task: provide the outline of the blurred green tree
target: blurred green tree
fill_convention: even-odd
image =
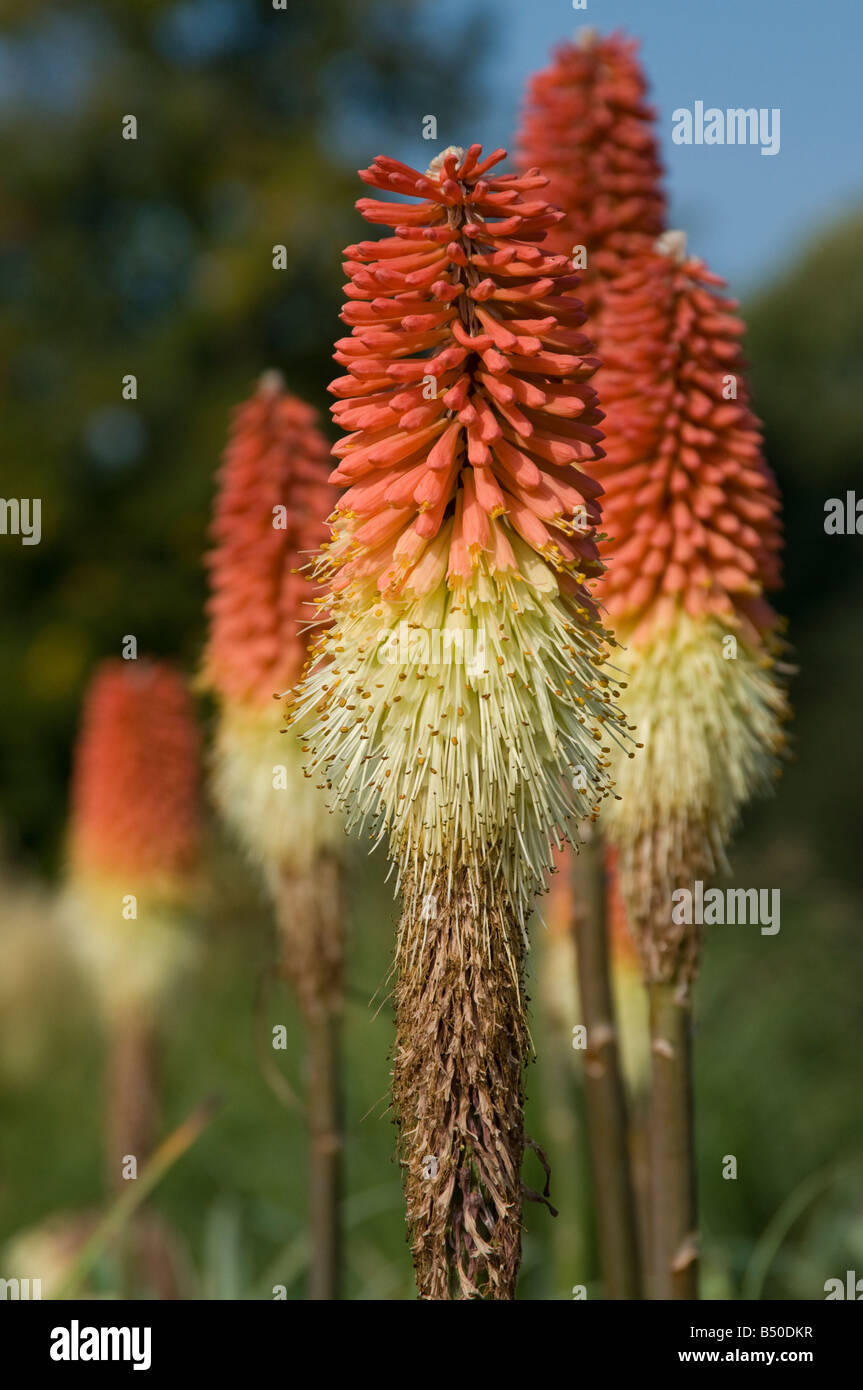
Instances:
[[[859,740],[859,694],[863,680],[863,647],[855,639],[863,595],[859,537],[825,533],[825,503],[852,490],[863,498],[863,265],[859,250],[863,233],[863,210],[857,209],[823,231],[783,273],[746,307],[755,406],[764,421],[767,457],[777,474],[782,495],[786,537],[784,589],[776,602],[789,617],[792,658],[800,669],[792,684],[798,762],[784,776],[777,804],[758,813],[799,848],[805,843],[813,864],[861,886],[859,843],[859,772],[854,750]]]
[[[854,546],[838,544],[823,531],[824,502],[854,488],[863,496],[860,465],[863,436],[863,267],[860,250],[863,239],[863,210],[859,210],[823,232],[784,273],[747,307],[748,347],[757,409],[765,421],[767,452],[780,477],[787,534],[786,591],[792,610],[803,619],[823,610],[824,598],[844,588],[860,569]],[[818,585],[811,583],[814,572],[819,574]]]
[[[68,751],[86,670],[97,658],[119,652],[124,634],[136,635],[140,652],[178,655],[193,667],[199,650],[204,589],[201,567],[213,471],[224,441],[228,412],[264,368],[278,366],[291,386],[325,411],[333,339],[338,336],[342,247],[360,234],[355,169],[383,149],[425,161],[462,132],[453,126],[477,84],[467,81],[483,22],[475,17],[442,31],[427,0],[330,0],[275,8],[270,0],[12,0],[0,30],[0,153],[5,175],[0,200],[0,284],[7,306],[0,332],[6,497],[42,497],[42,543],[28,548],[5,536],[0,551],[6,623],[0,642],[3,800],[0,827],[11,853],[49,855],[64,815]],[[438,119],[441,141],[424,143],[421,121],[431,111]],[[287,269],[273,269],[273,246],[287,247]],[[122,383],[134,375],[138,396],[126,400]],[[127,116],[135,116],[137,139],[123,138]]]

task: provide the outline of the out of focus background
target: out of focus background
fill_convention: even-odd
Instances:
[[[384,151],[424,168],[447,143],[510,145],[525,81],[584,22],[639,37],[658,118],[674,224],[742,298],[756,406],[784,499],[787,542],[784,611],[793,648],[796,756],[771,803],[753,808],[734,848],[734,885],[781,889],[781,931],[773,938],[734,928],[709,932],[698,997],[697,1098],[705,1297],[822,1298],[825,1280],[863,1269],[863,889],[860,870],[863,538],[824,534],[825,501],[863,487],[863,192],[857,109],[863,13],[852,1],[728,0],[723,5],[595,3],[580,11],[566,0],[289,0],[284,10],[260,0],[4,0],[0,34],[0,358],[3,496],[43,498],[41,544],[0,536],[0,1244],[26,1238],[47,1262],[53,1236],[103,1203],[99,1019],[79,981],[52,908],[62,865],[71,753],[83,691],[95,665],[134,633],[141,652],[171,658],[192,675],[202,652],[206,527],[230,410],[268,367],[325,413],[341,295],[340,249],[363,235],[356,170]],[[215,1090],[224,1102],[199,1140],[171,1170],[151,1198],[177,1253],[181,1297],[302,1297],[305,1273],[303,1128],[296,1113],[280,1105],[262,1069],[260,1039],[278,1022],[289,1028],[282,1073],[302,1088],[300,1034],[289,995],[259,989],[273,958],[273,927],[264,895],[212,817],[208,876],[191,929],[198,947],[191,981],[164,1009],[159,1060],[162,1132]],[[347,1036],[347,1297],[402,1300],[414,1296],[387,1096],[392,1022],[385,989],[396,912],[381,861],[354,847],[349,858],[350,961]],[[561,988],[554,925],[537,924],[530,967],[536,1061],[528,1068],[529,1131],[550,1157],[556,1217],[529,1205],[521,1298],[567,1299],[577,1283],[600,1297],[576,1054],[568,1038],[578,1016],[567,981]],[[672,145],[671,112],[693,104],[781,108],[781,151]],[[92,1291],[111,1293],[111,1269],[96,1269]],[[137,117],[137,141],[120,137],[125,115]],[[137,376],[137,400],[120,394],[125,375]],[[287,269],[273,270],[275,244],[287,246]],[[727,1154],[737,1157],[737,1180],[722,1178]],[[422,138],[427,116],[436,117],[438,140]]]

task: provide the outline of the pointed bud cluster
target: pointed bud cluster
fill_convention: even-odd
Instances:
[[[607,641],[583,582],[601,572],[595,536],[600,489],[582,466],[598,457],[600,411],[589,379],[596,368],[570,261],[540,245],[560,218],[540,194],[542,175],[494,175],[502,150],[482,160],[480,146],[443,152],[425,175],[383,156],[360,176],[370,185],[420,202],[360,200],[367,221],[393,228],[393,235],[347,248],[348,298],[342,317],[352,328],[335,353],[347,372],[333,384],[335,419],[349,433],[334,450],[340,460],[331,480],[346,486],[322,571],[330,586],[334,624],[317,646],[293,712],[311,716],[310,763],[354,819],[377,818],[401,866],[419,879],[462,863],[479,878],[490,864],[501,872],[521,915],[571,814],[594,814],[608,787],[604,725],[619,726],[610,679],[601,672]],[[560,773],[586,791],[567,792]]]
[[[587,266],[582,296],[591,319],[600,306],[603,284],[627,268],[631,256],[647,248],[664,227],[665,198],[661,186],[662,173],[651,108],[645,103],[646,85],[637,56],[637,44],[619,34],[599,39],[592,30],[584,30],[575,41],[559,45],[549,66],[531,79],[518,145],[520,166],[538,165],[549,178],[548,200],[562,209],[566,217],[549,233],[548,246],[569,255],[575,245],[587,248]]]
[[[594,469],[606,488],[604,511],[609,569],[602,583],[602,597],[616,625],[640,637],[640,628],[668,622],[680,607],[693,619],[709,614],[736,622],[754,639],[777,621],[763,593],[778,587],[781,541],[779,492],[763,457],[761,428],[749,405],[741,340],[744,330],[735,302],[722,296],[723,281],[687,255],[675,233],[662,238],[660,249],[638,258],[609,291],[605,321],[603,400],[608,416],[607,456]]]
[[[207,608],[210,625],[202,682],[214,691],[220,704],[213,777],[216,800],[252,858],[271,868],[291,862],[297,868],[335,833],[328,816],[302,773],[301,760],[293,740],[280,739],[273,695],[296,682],[307,654],[309,624],[315,620],[314,593],[303,571],[328,534],[326,519],[334,499],[327,481],[329,451],[313,409],[285,391],[278,373],[266,373],[253,397],[237,409],[219,478],[211,533],[214,545],[207,558],[212,593]]]
[[[541,245],[560,217],[539,194],[545,178],[495,174],[503,150],[486,158],[476,146],[444,151],[425,175],[382,157],[361,175],[372,186],[419,202],[360,200],[366,220],[394,229],[391,235],[348,248],[346,321],[352,332],[336,346],[346,373],[333,384],[336,420],[345,431],[332,481],[346,486],[320,573],[329,581],[331,626],[321,635],[290,713],[308,724],[309,771],[354,824],[369,820],[397,864],[404,899],[396,949],[396,1044],[393,1057],[393,1095],[417,1283],[423,1299],[513,1298],[521,1247],[522,1069],[528,1043],[522,981],[525,923],[531,900],[573,817],[595,815],[608,789],[611,742],[622,736],[613,680],[603,671],[609,642],[584,584],[601,572],[596,539],[599,489],[584,467],[597,457],[601,415],[590,379],[595,369],[571,262]]]
[[[608,571],[597,590],[626,649],[621,662],[629,677],[626,707],[646,747],[635,761],[620,768],[617,790],[621,797],[608,811],[605,828],[620,850],[620,884],[635,926],[664,924],[640,939],[652,977],[688,973],[694,966],[694,943],[670,925],[669,895],[676,884],[712,874],[724,864],[724,846],[743,805],[755,793],[770,788],[784,744],[785,694],[776,670],[779,623],[764,594],[778,585],[781,538],[778,491],[762,455],[760,426],[749,406],[736,305],[721,294],[724,283],[687,255],[680,233],[668,233],[614,282],[608,293],[603,320],[605,356],[601,375],[607,418],[607,456],[595,467],[605,486]]]
[[[163,662],[107,660],[96,673],[86,698],[75,759],[69,850],[70,866],[75,877],[127,883],[129,893],[143,887],[158,896],[181,900],[187,896],[198,861],[200,833],[199,778],[200,740],[190,696],[182,677]]]
[[[306,655],[307,640],[302,629],[314,615],[308,582],[301,572],[328,534],[326,518],[332,506],[332,493],[327,485],[328,449],[313,408],[286,392],[277,373],[265,374],[253,396],[236,410],[219,480],[211,531],[214,546],[207,558],[211,588],[207,611],[210,622],[204,677],[221,698],[240,704],[268,706],[275,692],[293,684],[298,677]]]
[[[68,851],[69,881],[65,907],[76,943],[101,984],[113,998],[152,993],[173,970],[184,949],[176,924],[178,915],[191,904],[196,885],[201,833],[201,812],[199,796],[200,742],[190,695],[181,676],[162,662],[111,660],[100,666],[87,693],[75,758]]]

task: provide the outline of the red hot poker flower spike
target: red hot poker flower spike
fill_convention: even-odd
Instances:
[[[330,453],[313,408],[286,392],[278,372],[266,373],[252,398],[237,409],[220,476],[211,531],[214,546],[207,558],[212,593],[207,608],[210,630],[202,681],[213,689],[220,704],[213,763],[213,788],[217,803],[252,859],[263,866],[275,888],[283,871],[309,872],[320,851],[342,832],[304,772],[297,740],[279,737],[279,714],[273,695],[295,683],[307,657],[310,625],[316,622],[315,591],[304,571],[330,533],[326,519],[332,508],[333,492],[327,480]]]
[[[607,407],[607,456],[596,467],[606,487],[607,555],[611,562],[599,588],[624,648],[620,661],[629,676],[627,710],[645,744],[643,754],[616,767],[619,799],[609,804],[603,825],[617,849],[621,887],[648,979],[687,986],[697,966],[697,934],[685,919],[671,912],[672,893],[725,867],[725,846],[744,804],[753,794],[770,790],[784,749],[788,708],[778,656],[780,623],[764,594],[778,586],[781,536],[777,487],[762,454],[760,425],[749,407],[736,306],[722,295],[723,282],[686,254],[683,234],[669,232],[609,288],[604,315],[603,400]]]
[[[425,176],[383,156],[360,176],[370,185],[423,199],[417,206],[362,198],[357,205],[368,221],[393,227],[396,235],[348,248],[349,299],[342,316],[353,332],[337,343],[336,357],[348,374],[333,383],[335,420],[348,434],[333,451],[342,459],[331,480],[348,488],[338,507],[349,524],[340,528],[332,553],[334,590],[371,578],[381,593],[425,593],[438,582],[440,564],[453,582],[470,578],[484,553],[496,575],[516,570],[509,538],[514,531],[529,547],[574,576],[597,573],[593,536],[574,536],[572,511],[584,507],[587,531],[598,520],[597,487],[573,464],[596,457],[601,416],[589,379],[596,368],[589,341],[579,330],[585,317],[573,291],[578,282],[566,257],[548,254],[537,245],[561,217],[535,194],[546,183],[542,175],[492,175],[491,170],[505,155],[499,150],[480,163],[480,146],[443,153]]]
[[[548,248],[570,255],[575,245],[587,248],[587,264],[582,296],[591,318],[599,307],[603,283],[626,268],[630,255],[649,246],[664,226],[665,200],[661,185],[662,171],[654,128],[654,111],[645,103],[646,85],[637,56],[637,43],[618,34],[599,39],[592,30],[584,30],[575,42],[560,44],[549,67],[532,77],[518,141],[520,167],[538,165],[549,178],[548,200],[562,209],[566,217],[549,233]]]
[[[207,560],[212,591],[208,607],[210,631],[205,678],[224,699],[245,704],[271,704],[273,693],[293,685],[305,661],[307,642],[302,630],[312,617],[310,586],[301,571],[329,534],[325,519],[332,508],[332,492],[326,481],[329,451],[312,407],[285,392],[277,372],[265,374],[254,396],[237,409],[221,473],[211,532],[215,545]]]
[[[68,876],[61,909],[71,940],[107,1014],[135,1028],[131,1020],[146,1017],[165,987],[175,980],[190,951],[191,940],[183,926],[197,888],[201,834],[200,777],[200,741],[192,701],[182,676],[165,663],[141,660],[107,660],[98,668],[85,700],[73,774],[68,851]]]
[[[602,583],[602,597],[618,627],[639,639],[639,626],[667,622],[681,606],[692,618],[705,614],[741,621],[753,637],[775,626],[776,617],[763,595],[779,585],[780,503],[774,479],[761,453],[761,426],[749,407],[741,340],[744,329],[733,302],[722,295],[723,282],[696,259],[687,257],[678,234],[668,233],[657,252],[640,257],[609,291],[604,332],[603,401],[608,414],[607,456],[594,466],[606,489],[604,520],[610,539],[603,547],[611,563]]]
[[[73,876],[93,882],[126,883],[129,894],[144,890],[171,898],[185,896],[197,864],[200,833],[199,778],[200,742],[190,695],[180,675],[163,663],[118,660],[105,662],[95,676],[87,696],[75,760],[69,854]]]
[[[361,175],[371,185],[422,199],[419,205],[363,199],[358,204],[368,220],[394,227],[394,235],[348,248],[349,298],[343,313],[353,332],[338,342],[336,355],[349,372],[333,383],[335,418],[350,434],[333,449],[340,460],[331,480],[347,486],[319,573],[328,579],[335,626],[315,649],[290,714],[310,721],[311,762],[353,825],[371,818],[403,869],[423,858],[416,890],[422,900],[434,875],[462,863],[482,877],[490,854],[503,855],[508,867],[502,882],[520,919],[543,876],[568,815],[590,816],[609,789],[604,766],[602,725],[622,722],[605,686],[594,681],[608,648],[584,581],[601,572],[596,541],[600,488],[582,468],[597,457],[602,415],[589,379],[595,370],[570,261],[537,246],[562,216],[536,195],[545,178],[493,174],[503,150],[481,160],[481,147],[443,152],[425,175],[383,156]],[[423,638],[475,641],[476,671],[445,661],[438,681],[400,660],[404,629]],[[561,796],[561,771],[568,769],[580,795]],[[477,776],[479,746],[493,775]],[[512,809],[524,799],[524,812],[518,825]],[[431,736],[443,757],[429,757]]]
[[[396,1028],[393,1086],[415,1267],[422,1298],[514,1298],[521,1242],[522,1069],[527,1043],[522,967],[527,917],[555,849],[579,817],[595,816],[610,787],[606,773],[611,742],[626,737],[607,663],[609,642],[585,587],[598,572],[599,489],[588,473],[598,453],[600,410],[590,379],[595,369],[571,262],[541,245],[562,216],[539,197],[543,175],[496,175],[503,150],[482,160],[479,145],[439,155],[425,175],[381,156],[361,176],[371,186],[420,199],[419,205],[365,198],[358,205],[368,221],[393,228],[395,234],[348,248],[346,321],[353,331],[336,346],[347,373],[333,384],[336,420],[349,434],[334,449],[340,461],[332,481],[346,486],[320,573],[329,579],[331,619],[290,707],[307,734],[310,770],[354,826],[370,822],[398,867],[403,904],[396,949]]]
[[[329,452],[315,410],[286,392],[277,372],[264,375],[254,396],[237,410],[220,477],[211,532],[215,545],[208,559],[211,585],[210,630],[204,677],[214,690],[219,705],[211,783],[218,806],[252,861],[261,868],[273,898],[280,930],[281,972],[294,988],[306,1029],[310,1171],[314,1176],[309,1205],[309,1296],[314,1299],[337,1299],[341,1152],[339,1021],[343,1006],[344,925],[338,855],[331,850],[342,829],[305,773],[299,741],[283,736],[273,695],[296,682],[307,656],[310,626],[315,619],[314,591],[303,572],[328,536],[333,494],[328,482]]]

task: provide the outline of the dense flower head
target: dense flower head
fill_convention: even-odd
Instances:
[[[200,739],[190,695],[182,677],[167,664],[142,660],[108,660],[100,666],[87,693],[75,757],[69,848],[70,871],[77,881],[122,883],[130,894],[142,891],[171,898],[186,895],[195,873],[200,845],[201,817],[199,797]]]
[[[508,576],[517,570],[510,538],[513,532],[567,575],[598,573],[592,527],[599,519],[598,486],[576,466],[597,456],[602,415],[590,379],[598,364],[580,329],[586,316],[573,292],[579,281],[566,256],[547,254],[538,244],[561,217],[536,193],[547,181],[537,172],[522,176],[490,174],[506,153],[499,150],[481,162],[479,146],[465,152],[449,150],[426,176],[381,156],[360,177],[373,186],[422,198],[418,206],[362,198],[357,205],[369,222],[392,226],[396,235],[347,248],[348,302],[341,315],[353,332],[337,343],[336,358],[349,372],[333,383],[335,421],[350,433],[333,449],[341,461],[331,480],[349,488],[337,505],[347,525],[339,528],[332,554],[334,589],[372,575],[381,593],[429,593],[445,574],[453,583],[471,578],[483,558],[494,575]]]
[[[277,373],[266,373],[253,396],[236,410],[220,476],[211,533],[215,545],[207,558],[212,594],[207,606],[210,629],[204,677],[222,699],[249,705],[267,705],[274,693],[294,683],[304,663],[307,641],[305,629],[314,614],[305,567],[328,533],[326,519],[332,505],[332,493],[327,484],[328,448],[313,408],[285,391]]]
[[[741,338],[744,330],[733,301],[721,294],[724,282],[687,254],[681,234],[667,233],[651,252],[638,256],[609,289],[604,316],[604,365],[600,376],[607,419],[606,455],[594,468],[605,487],[604,522],[609,538],[603,547],[610,564],[601,586],[601,595],[619,632],[665,624],[681,609],[693,617],[708,613],[742,628],[751,638],[775,625],[776,619],[763,594],[778,586],[781,539],[778,491],[762,453],[760,426],[749,405]]]
[[[252,860],[274,879],[284,870],[307,871],[322,848],[335,839],[340,830],[303,772],[299,747],[280,736],[278,712],[272,697],[296,682],[308,653],[310,626],[316,621],[315,590],[306,571],[330,531],[326,521],[335,497],[328,481],[329,451],[314,409],[286,391],[278,372],[264,374],[254,395],[236,410],[219,480],[211,530],[214,546],[207,558],[211,591],[207,609],[211,626],[201,682],[214,690],[219,706],[212,761],[212,788],[217,804]]]
[[[588,256],[583,297],[591,315],[599,304],[601,282],[625,270],[630,256],[649,245],[663,229],[665,206],[653,111],[645,102],[646,85],[637,56],[637,43],[618,34],[603,38],[585,28],[574,41],[558,45],[550,65],[531,79],[518,142],[520,167],[538,165],[549,178],[548,199],[566,215],[549,233],[548,247],[569,255],[574,245],[584,245]]]
[[[608,288],[603,317],[604,364],[601,377],[607,414],[607,454],[595,467],[606,488],[604,555],[610,563],[597,588],[624,648],[619,662],[627,677],[627,710],[645,747],[634,761],[615,764],[617,797],[604,814],[605,831],[618,850],[619,883],[648,977],[688,981],[696,967],[697,944],[692,932],[671,922],[670,904],[673,888],[726,869],[725,848],[742,808],[753,795],[770,790],[780,767],[788,710],[780,655],[780,622],[764,595],[778,585],[781,538],[778,489],[762,454],[760,426],[749,405],[736,305],[722,294],[723,282],[688,254],[681,233],[668,232]]]
[[[345,487],[320,572],[328,581],[333,628],[321,636],[291,715],[310,718],[310,767],[361,820],[370,814],[393,835],[402,867],[451,866],[458,855],[509,867],[520,899],[541,871],[571,809],[590,815],[608,790],[602,725],[620,729],[611,678],[600,671],[608,642],[584,583],[602,572],[596,539],[601,489],[583,468],[599,455],[601,413],[590,378],[596,369],[570,260],[540,246],[561,216],[537,194],[546,181],[540,173],[493,175],[504,150],[482,159],[480,146],[443,151],[425,175],[382,156],[360,175],[371,186],[420,199],[419,205],[365,198],[357,204],[367,220],[393,228],[393,235],[347,248],[348,300],[342,315],[353,331],[337,343],[336,357],[348,372],[333,383],[335,420],[349,434],[333,449],[340,461],[330,480]],[[577,796],[568,795],[559,774],[580,769]]]

